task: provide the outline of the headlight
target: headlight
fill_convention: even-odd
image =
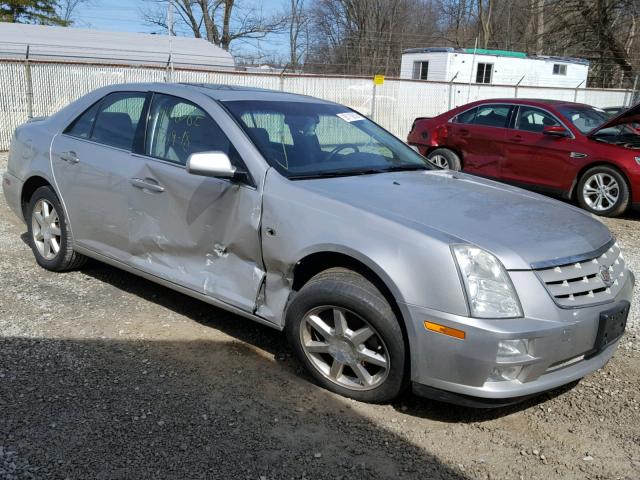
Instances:
[[[635,157],[635,160],[638,165],[640,165],[640,157]]]
[[[476,318],[507,318],[522,317],[523,315],[517,295],[506,271],[498,259],[488,252],[477,247],[469,245],[454,245],[452,248],[464,286],[471,315]]]

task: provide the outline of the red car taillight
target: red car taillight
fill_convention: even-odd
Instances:
[[[448,136],[448,131],[445,125],[439,125],[434,131],[432,137],[432,144],[437,145],[439,145],[445,143]]]

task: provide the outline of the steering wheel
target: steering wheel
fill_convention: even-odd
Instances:
[[[325,161],[329,161],[333,159],[333,157],[339,153],[341,151],[345,149],[353,149],[354,151],[359,153],[360,151],[357,145],[353,144],[343,144],[335,147],[329,154]]]

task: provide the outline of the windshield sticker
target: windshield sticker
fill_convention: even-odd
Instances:
[[[347,122],[352,122],[360,120],[364,120],[364,117],[354,112],[346,112],[344,113],[338,113],[337,116]]]

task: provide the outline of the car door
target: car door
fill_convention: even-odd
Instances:
[[[217,151],[226,153],[237,168],[246,172],[246,167],[235,148],[216,121],[200,107],[190,100],[156,92],[152,98],[143,156],[138,154],[139,166],[132,176],[128,195],[130,218],[129,238],[132,247],[130,265],[247,311],[252,311],[264,276],[259,233],[261,198],[248,175],[242,180],[219,179],[194,175],[187,172],[186,163],[192,153]]]
[[[526,184],[553,191],[561,191],[566,190],[570,187],[574,174],[574,170],[571,165],[572,151],[574,144],[573,136],[567,128],[567,137],[544,134],[543,130],[545,126],[560,126],[566,128],[555,115],[541,108],[524,105],[519,105],[514,128],[509,130],[505,142],[505,153],[500,169],[500,179],[519,184]]]
[[[51,149],[52,169],[65,207],[76,245],[95,251],[119,260],[126,260],[129,248],[128,219],[128,184],[133,169],[131,149],[137,133],[143,133],[142,114],[147,96],[146,92],[113,92],[90,107],[70,124],[63,133],[55,137]]]
[[[471,111],[463,112],[456,117],[452,124],[452,139],[462,153],[463,157],[463,171],[489,177],[499,177],[500,164],[504,155],[504,144],[506,129],[510,121],[512,106],[507,104],[487,104],[479,106]]]

